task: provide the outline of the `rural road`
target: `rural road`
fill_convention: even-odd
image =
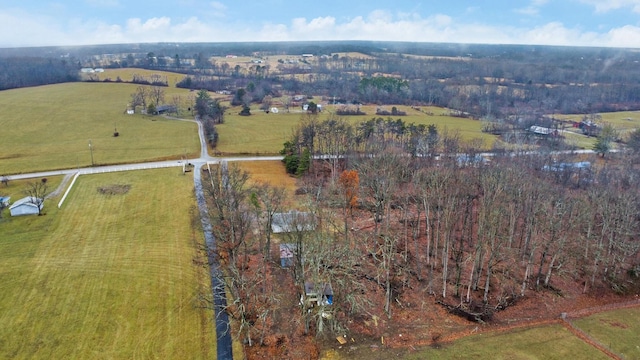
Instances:
[[[213,293],[217,343],[217,360],[233,360],[231,332],[228,315],[226,311],[227,303],[224,282],[215,253],[216,244],[212,229],[201,178],[201,167],[210,164],[215,164],[239,161],[267,161],[282,160],[282,156],[240,157],[229,157],[221,158],[211,157],[207,151],[207,146],[202,124],[194,120],[175,119],[175,120],[188,121],[197,123],[201,148],[200,157],[196,159],[163,161],[90,167],[39,172],[5,176],[10,180],[15,180],[35,178],[43,178],[61,175],[69,176],[77,174],[82,175],[151,169],[175,167],[181,167],[188,163],[194,165],[194,186],[207,250],[210,269],[212,293]]]

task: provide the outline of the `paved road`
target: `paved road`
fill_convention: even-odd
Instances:
[[[215,238],[213,233],[201,179],[201,167],[205,164],[201,162],[196,164],[194,171],[195,192],[200,214],[202,226],[205,237],[205,241],[210,269],[211,285],[213,293],[215,318],[216,322],[217,350],[217,359],[222,360],[233,359],[232,346],[232,342],[230,334],[231,330],[228,315],[226,311],[227,304],[224,283],[215,252],[216,248]]]
[[[82,175],[161,168],[181,167],[188,163],[194,165],[194,183],[196,198],[200,213],[202,226],[204,233],[210,269],[212,292],[214,301],[217,343],[217,360],[233,360],[231,332],[228,315],[226,311],[227,303],[224,283],[215,252],[216,244],[212,229],[201,178],[201,168],[209,163],[217,163],[231,161],[281,160],[282,156],[260,157],[235,157],[219,158],[211,157],[208,153],[202,123],[193,120],[175,119],[178,120],[196,122],[198,126],[201,149],[200,157],[196,159],[139,163],[59,170],[14,175],[6,176],[10,180],[37,178],[42,178],[60,175],[66,176],[78,173]]]

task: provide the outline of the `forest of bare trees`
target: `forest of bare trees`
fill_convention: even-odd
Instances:
[[[640,213],[638,157],[634,152],[616,154],[607,159],[590,158],[594,167],[556,166],[577,161],[574,154],[544,152],[495,156],[488,162],[460,161],[460,151],[473,152],[461,144],[457,134],[438,134],[423,127],[419,132],[401,121],[372,121],[353,126],[338,119],[319,121],[311,117],[301,122],[289,143],[314,155],[308,171],[300,177],[295,208],[309,215],[297,221],[313,220],[314,228],[299,227],[280,236],[270,232],[274,213],[287,211],[284,204],[291,204],[282,189],[251,182],[248,174],[233,167],[211,171],[212,198],[221,262],[229,268],[228,285],[235,303],[229,309],[242,326],[239,331],[248,344],[270,345],[268,335],[281,333],[283,317],[294,319],[292,333],[298,327],[306,334],[338,334],[370,314],[381,313],[391,320],[409,293],[417,293],[473,321],[490,322],[493,314],[543,292],[560,294],[578,286],[583,294],[613,293],[624,294],[637,292],[640,273],[640,244],[638,240]],[[332,305],[302,306],[298,302],[306,283],[331,284],[335,297]],[[294,244],[296,259],[293,267],[282,267],[276,255],[278,243]],[[412,143],[428,144],[433,153],[446,154],[439,157],[413,151]]]

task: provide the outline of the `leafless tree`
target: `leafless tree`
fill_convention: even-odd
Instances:
[[[29,202],[38,208],[38,215],[42,215],[42,209],[43,205],[47,192],[48,188],[46,179],[42,179],[41,181],[33,181],[28,183],[26,188],[24,192],[29,198]]]
[[[157,86],[152,86],[149,90],[149,95],[151,99],[151,101],[157,106],[155,107],[159,106],[164,103],[165,93],[165,91],[163,87]]]

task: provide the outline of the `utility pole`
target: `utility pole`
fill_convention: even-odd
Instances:
[[[94,164],[93,153],[92,144],[91,140],[89,140],[89,146],[91,157],[91,165],[93,168]]]

